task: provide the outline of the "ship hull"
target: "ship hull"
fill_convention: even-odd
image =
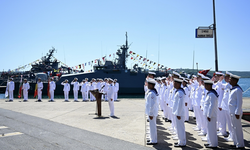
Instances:
[[[102,78],[100,79],[108,78],[117,79],[119,84],[119,90],[118,94],[121,95],[143,95],[144,93],[144,84],[147,73],[141,72],[133,72],[122,70],[116,71],[118,70],[113,70],[109,71],[103,71],[87,73],[70,74],[64,75],[56,82],[56,86],[55,95],[59,95],[63,96],[64,94],[63,89],[63,85],[60,84],[67,79],[69,83],[75,79],[73,78],[77,78],[80,83],[83,79],[88,78],[90,82],[91,78]],[[35,87],[36,83],[30,83],[30,85],[29,96],[34,95]],[[18,96],[19,87],[20,83],[19,82],[15,82],[15,88],[14,95]],[[47,94],[48,83],[43,83],[44,88],[42,92],[43,96],[46,96]],[[73,86],[71,85],[70,95],[73,95]],[[164,73],[157,73],[158,76],[167,75]],[[2,84],[2,85],[6,85],[6,82]]]

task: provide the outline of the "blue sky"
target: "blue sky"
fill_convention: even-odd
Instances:
[[[200,68],[206,69],[209,68],[215,69],[214,60],[214,39],[195,39],[195,29],[199,26],[208,26],[213,23],[212,0],[118,0],[95,0],[90,1],[84,0],[73,0],[69,1],[57,0],[40,0],[35,1],[31,0],[0,0],[0,49],[1,53],[0,66],[0,70],[16,69],[20,66],[28,64],[40,58],[53,46],[58,50],[54,56],[71,67],[91,61],[116,52],[118,45],[124,44],[125,40],[125,32],[128,32],[129,43],[132,43],[130,50],[142,56],[146,57],[146,49],[148,52],[147,58],[158,63],[158,51],[160,52],[159,63],[171,68],[192,68],[193,58],[193,51],[195,51],[195,63],[198,62]],[[250,0],[216,0],[216,7],[217,34],[218,50],[219,70],[250,71],[250,63],[249,59],[250,53],[249,47],[250,23]]]

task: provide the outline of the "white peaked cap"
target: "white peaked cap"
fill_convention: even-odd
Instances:
[[[175,78],[174,77],[174,81],[177,82],[182,83],[183,81],[183,80]]]
[[[219,72],[215,72],[216,75],[225,75],[223,73]]]
[[[173,70],[173,74],[179,76],[180,78],[180,74],[174,71]]]
[[[205,80],[204,83],[207,84],[213,84],[215,83],[211,80]]]
[[[150,78],[149,79],[148,77],[147,82],[152,84],[156,84],[156,81],[154,79]]]
[[[233,74],[231,73],[227,71],[226,71],[225,75],[231,76]]]
[[[206,76],[203,75],[202,78],[204,80],[210,80],[210,78]]]
[[[166,77],[162,77],[161,80],[166,80]]]
[[[197,76],[193,75],[191,76],[194,78]]]
[[[154,72],[148,72],[148,74],[156,75],[156,73]]]
[[[231,74],[230,76],[231,78],[240,79],[241,77],[240,76]]]
[[[200,73],[197,73],[197,76],[203,77],[204,75]]]

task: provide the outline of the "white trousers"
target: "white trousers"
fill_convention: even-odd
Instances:
[[[202,125],[201,129],[202,127],[202,132],[206,134],[207,134],[207,123],[208,119],[207,121],[207,116],[202,114]]]
[[[53,100],[54,100],[54,90],[51,90],[50,93],[50,99]]]
[[[232,136],[234,143],[235,146],[236,144],[236,147],[244,147],[244,141],[242,128],[241,119],[241,114],[239,119],[238,120],[235,116],[235,114],[230,114],[232,123]]]
[[[168,106],[168,120],[172,120],[172,108]]]
[[[115,92],[114,95],[114,100],[117,100],[118,96],[118,92]]]
[[[156,121],[156,117],[158,116],[153,116],[153,118],[151,121],[149,117],[148,116],[150,131],[150,142],[155,143],[157,143],[157,132]]]
[[[222,125],[225,124],[225,118],[222,113],[222,109],[221,112],[218,107],[217,114],[217,118],[219,118],[221,119],[217,119],[217,129],[222,128]]]
[[[28,90],[23,90],[23,94],[24,100],[28,100]]]
[[[69,99],[68,94],[69,96],[69,91],[64,91],[64,96],[66,101],[67,100]]]
[[[38,100],[41,100],[42,98],[42,90],[38,90]]]
[[[200,128],[201,128],[201,113],[200,106],[194,106],[195,111],[196,123],[197,127]]]
[[[182,115],[180,120],[176,117],[178,116],[174,116],[175,118],[176,130],[178,138],[178,144],[181,145],[186,145],[186,138],[185,127],[184,123],[185,117],[183,116]]]
[[[185,121],[189,121],[189,109],[188,105],[186,106],[184,106],[185,112]]]
[[[221,127],[220,132],[224,134],[226,134],[226,128],[227,120],[226,115],[227,111],[226,110],[222,110],[221,112],[220,110],[220,119],[217,120],[222,120],[220,122],[221,126],[219,127]]]
[[[164,101],[163,110],[163,114],[164,118],[167,118],[168,120],[168,107],[166,103]]]
[[[78,100],[78,90],[74,90],[73,93],[74,91],[74,100]]]
[[[114,116],[114,100],[111,101],[111,99],[108,100],[109,104],[110,112],[110,116]]]
[[[82,98],[83,100],[87,100],[86,97],[86,92],[82,92]]]
[[[218,146],[218,139],[217,132],[216,123],[217,119],[216,117],[212,117],[209,122],[208,120],[207,123],[207,132],[208,144],[210,144],[210,146],[214,147]]]
[[[228,126],[228,130],[230,135],[229,135],[231,138],[232,130],[232,123],[229,111],[225,110],[224,109],[226,118],[226,123]]]
[[[85,97],[88,101],[88,95],[89,91],[87,90],[88,91],[84,94],[86,94]]]
[[[13,91],[9,91],[9,100],[13,100]]]
[[[91,102],[93,100],[95,100],[94,96],[91,92],[90,94],[90,98]]]

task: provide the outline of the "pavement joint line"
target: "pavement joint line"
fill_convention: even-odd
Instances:
[[[9,127],[4,126],[0,126],[0,129],[4,129]]]
[[[11,133],[6,133],[5,135],[3,132],[0,136],[1,139],[1,137],[5,137],[19,135],[24,134],[20,132],[13,132]]]
[[[91,146],[97,149],[103,149],[100,147],[91,145],[83,141],[77,140],[77,139],[66,136],[52,131],[49,131],[52,133],[56,135],[57,135],[69,138],[69,139],[74,140],[87,145],[91,147]],[[42,130],[44,130],[44,129],[38,126],[33,125],[26,122],[20,121],[21,120],[16,120],[16,121],[32,126],[38,128]],[[10,117],[4,116],[0,114],[2,117],[5,117],[9,119],[13,120],[15,119]],[[28,135],[31,137],[41,140],[41,139],[38,138],[34,136]],[[55,143],[48,142],[49,144],[54,145]],[[3,137],[3,134],[2,135],[1,133],[0,138]],[[24,133],[18,132],[19,133],[23,134]],[[7,135],[5,134],[4,134],[5,137]],[[59,147],[58,144],[57,146]],[[44,141],[43,139],[42,141]]]

